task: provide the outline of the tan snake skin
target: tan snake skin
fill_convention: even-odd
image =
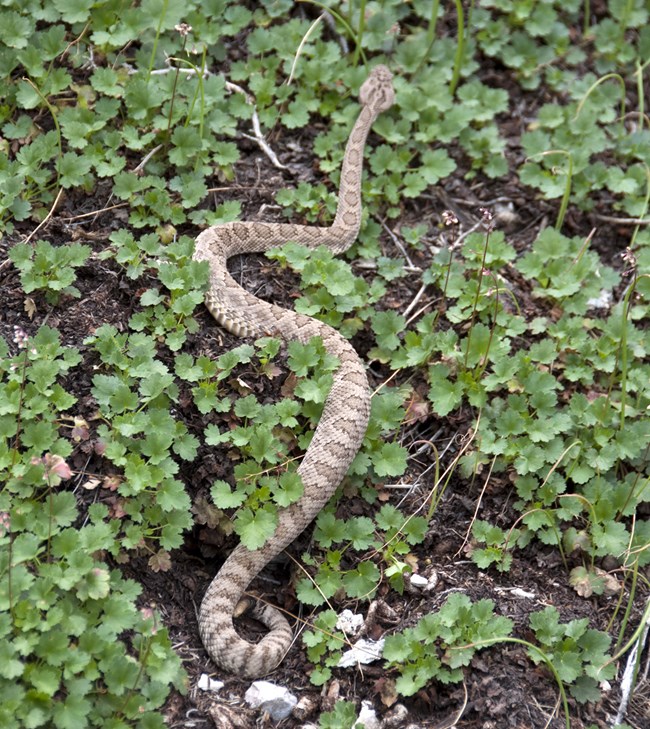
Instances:
[[[257,603],[251,613],[270,630],[258,644],[252,644],[241,638],[233,627],[233,614],[249,583],[268,562],[288,546],[317,515],[330,498],[346,473],[362,442],[369,417],[370,399],[364,366],[348,341],[332,328],[311,318],[260,300],[240,287],[227,271],[226,260],[236,254],[265,251],[291,241],[310,247],[325,245],[337,253],[347,250],[357,238],[361,220],[361,183],[364,145],[371,126],[379,114],[390,107],[394,100],[391,72],[381,65],[374,68],[360,90],[361,111],[347,143],[342,167],[337,213],[332,227],[322,227],[275,223],[237,222],[210,227],[197,237],[194,258],[210,263],[210,287],[205,299],[207,308],[220,325],[236,335],[246,337],[276,336],[305,343],[315,336],[320,336],[328,352],[336,356],[340,362],[319,423],[298,470],[304,485],[304,493],[299,501],[280,511],[276,532],[259,550],[251,551],[241,544],[232,552],[208,588],[200,607],[199,630],[206,650],[216,664],[231,673],[250,678],[266,675],[281,662],[292,642],[292,631],[285,617],[275,608]]]

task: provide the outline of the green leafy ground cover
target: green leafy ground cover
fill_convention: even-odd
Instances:
[[[383,712],[401,700],[417,721],[453,711],[461,682],[472,684],[483,663],[504,686],[538,670],[544,685],[516,686],[493,720],[545,726],[601,727],[616,714],[623,666],[648,622],[650,389],[648,318],[650,303],[650,127],[645,106],[650,50],[649,10],[643,0],[615,0],[605,3],[505,0],[444,4],[422,0],[348,3],[236,2],[4,1],[0,8],[0,195],[2,315],[0,322],[0,632],[0,725],[8,727],[159,727],[202,700],[180,698],[204,661],[191,608],[179,624],[151,609],[139,583],[174,571],[198,534],[232,533],[253,549],[272,534],[279,510],[302,495],[295,460],[308,444],[336,367],[319,342],[285,347],[273,338],[241,343],[218,332],[201,307],[207,271],[191,259],[193,237],[201,227],[256,216],[262,202],[274,206],[264,214],[327,225],[333,219],[340,163],[367,63],[386,62],[395,74],[396,106],[376,121],[364,179],[364,224],[357,244],[345,258],[288,244],[252,272],[268,296],[337,327],[366,358],[375,390],[368,433],[337,501],[319,515],[309,553],[297,554],[308,571],[290,587],[301,604],[315,609],[303,638],[306,658],[289,657],[285,683],[330,685],[347,638],[336,627],[337,611],[377,600],[390,604],[400,619],[387,632],[379,685],[363,679],[364,693]],[[324,727],[349,727],[357,714],[357,686],[342,687],[341,702],[310,717]],[[255,113],[266,139],[294,174],[278,172],[250,139]],[[437,567],[444,575],[437,593],[414,593],[408,578],[414,570],[430,577]],[[523,585],[538,592],[529,607],[516,609],[496,591]],[[183,664],[173,649],[165,618],[198,648]],[[647,688],[641,681],[626,718],[634,727],[648,710]],[[478,683],[473,711],[490,712]],[[546,690],[547,709],[532,705],[529,694]],[[524,670],[500,656],[517,647]]]

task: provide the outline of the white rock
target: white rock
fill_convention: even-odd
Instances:
[[[508,202],[507,204],[497,203],[494,206],[494,215],[497,222],[505,225],[509,225],[515,222],[520,218],[516,211],[512,202]]]
[[[527,591],[522,588],[514,587],[516,588],[506,588],[496,587],[495,592],[502,594],[507,594],[517,598],[526,599],[534,599],[537,595],[533,592]]]
[[[197,683],[198,689],[205,691],[211,691],[218,692],[225,684],[221,681],[210,678],[207,674],[203,673],[200,677]]]
[[[412,587],[420,591],[426,592],[430,592],[437,586],[438,580],[438,573],[434,571],[429,578],[415,573],[410,576],[409,581]]]
[[[349,635],[355,635],[359,633],[364,623],[364,617],[360,614],[354,614],[349,608],[342,611],[337,620],[336,627]]]
[[[603,289],[597,297],[591,298],[588,300],[587,305],[589,308],[600,309],[609,309],[611,306],[613,298],[612,294],[609,290]]]
[[[360,664],[368,664],[380,659],[382,655],[384,644],[384,639],[376,641],[361,638],[353,645],[351,649],[343,653],[337,665],[342,668],[354,666]]]
[[[319,704],[318,697],[312,694],[304,694],[298,701],[292,712],[293,717],[299,720],[305,720],[312,715],[316,713]],[[308,727],[305,723],[304,727]]]
[[[412,586],[419,588],[424,588],[428,583],[427,578],[419,574],[412,574],[409,579]]]
[[[383,717],[382,729],[402,729],[406,726],[406,722],[409,714],[407,708],[402,704],[396,703]]]
[[[534,592],[527,591],[521,588],[512,588],[511,594],[517,597],[525,599],[534,599],[536,596]]]
[[[279,721],[288,717],[291,713],[293,708],[297,703],[297,698],[285,688],[267,681],[256,681],[251,684],[244,697],[247,704],[255,709],[261,709],[269,715],[273,721]]]
[[[381,724],[371,703],[367,701],[362,701],[361,709],[355,723],[352,725],[351,729],[357,726],[357,724],[361,724],[366,729],[380,729]]]

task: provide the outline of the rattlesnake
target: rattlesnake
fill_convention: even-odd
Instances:
[[[262,301],[240,287],[227,272],[227,258],[241,253],[262,252],[291,241],[310,247],[325,245],[337,253],[347,250],[357,238],[361,220],[361,183],[364,145],[371,126],[378,115],[393,104],[392,74],[382,65],[374,68],[360,89],[359,98],[362,108],[346,146],[342,167],[337,211],[332,227],[323,227],[273,223],[235,222],[211,227],[197,236],[194,259],[210,263],[210,283],[205,299],[206,307],[219,324],[236,335],[246,337],[276,336],[305,343],[319,335],[328,353],[337,357],[340,362],[319,423],[298,470],[305,488],[300,500],[280,511],[276,531],[260,549],[251,551],[241,544],[233,551],[209,586],[200,607],[199,630],[205,648],[215,663],[225,670],[243,677],[257,677],[267,674],[280,663],[292,641],[291,627],[278,609],[256,603],[251,613],[270,630],[258,644],[249,643],[239,636],[233,627],[233,614],[248,584],[269,561],[283,550],[306,528],[328,501],[346,473],[362,442],[369,418],[370,398],[364,367],[350,343],[331,327],[313,319]]]

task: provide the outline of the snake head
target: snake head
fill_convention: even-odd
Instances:
[[[359,92],[359,100],[362,105],[369,106],[377,115],[391,107],[394,103],[395,97],[392,81],[392,74],[386,66],[382,65],[377,65],[371,71],[368,77],[362,85]]]

